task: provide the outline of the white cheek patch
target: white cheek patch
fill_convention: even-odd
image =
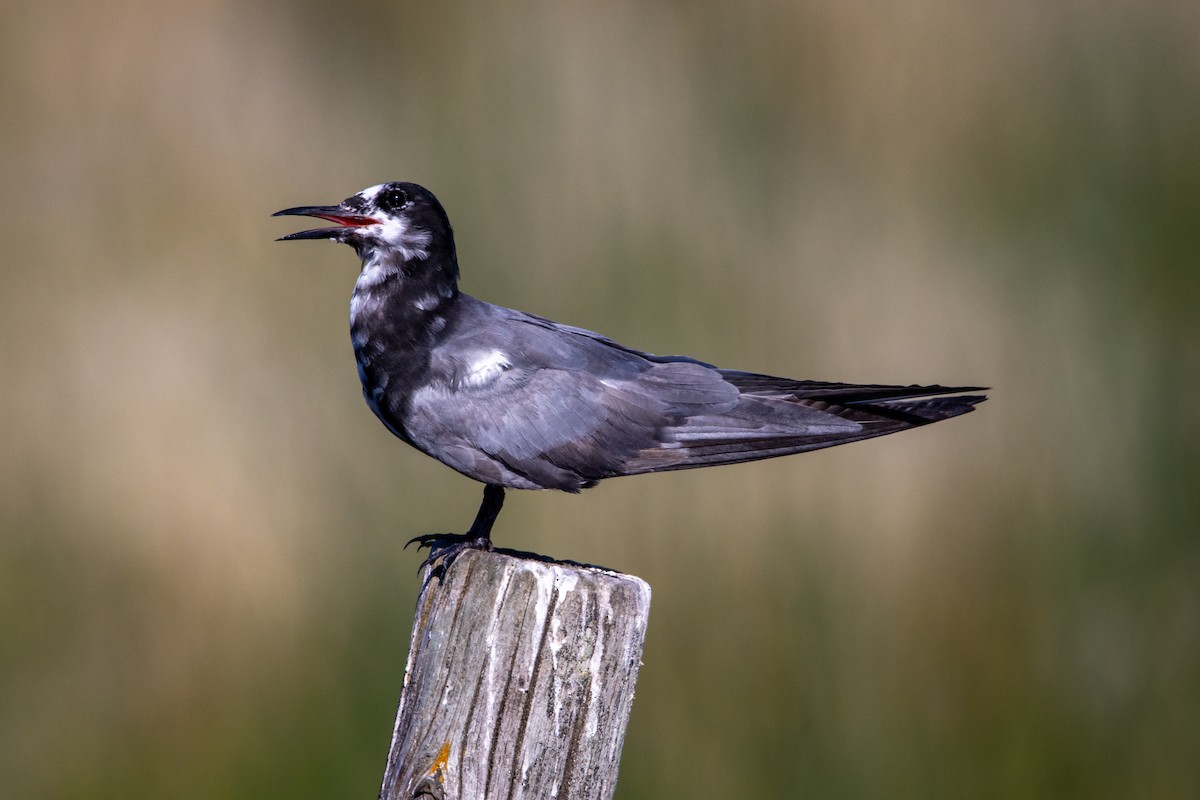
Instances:
[[[389,184],[379,184],[363,190],[357,194],[366,213],[371,214],[380,221],[373,225],[367,226],[362,230],[378,240],[379,245],[393,251],[405,260],[425,260],[429,255],[428,249],[433,236],[426,230],[411,230],[401,210],[399,217],[393,217],[381,212],[371,212],[379,196]]]
[[[380,240],[383,245],[398,253],[405,260],[425,260],[429,255],[428,248],[433,237],[428,230],[411,230],[406,222],[401,218],[386,218],[379,223],[370,227],[371,232]]]
[[[512,365],[505,354],[498,350],[493,350],[484,354],[469,364],[466,370],[459,379],[460,385],[468,387],[481,387],[494,381],[507,370],[511,369]]]

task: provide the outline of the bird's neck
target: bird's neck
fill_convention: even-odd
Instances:
[[[446,316],[458,299],[457,265],[452,253],[440,256],[432,255],[422,260],[391,257],[387,254],[373,253],[364,258],[362,270],[356,282],[351,302],[351,329],[356,347],[370,339],[382,336],[388,337],[391,346],[407,344],[411,347],[420,347],[445,324]]]

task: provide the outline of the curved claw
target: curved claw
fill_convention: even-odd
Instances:
[[[493,546],[490,538],[486,536],[478,536],[468,532],[464,534],[444,533],[427,534],[414,537],[405,543],[404,550],[414,543],[418,544],[418,550],[426,548],[439,551],[450,548],[456,551],[464,549],[477,549],[491,552]]]
[[[405,544],[405,548],[414,543],[418,543],[418,549],[429,548],[430,552],[418,568],[420,570],[432,565],[434,561],[441,561],[440,570],[448,567],[458,555],[467,550],[479,550],[490,553],[493,549],[492,541],[486,536],[476,536],[470,533],[462,534],[442,533],[444,534],[428,534],[415,537]]]
[[[492,526],[502,507],[504,499],[504,488],[498,485],[488,484],[484,490],[484,497],[470,530],[465,534],[445,533],[420,535],[412,538],[405,545],[405,549],[414,543],[418,544],[418,550],[429,547],[430,553],[419,569],[431,565],[435,559],[444,559],[443,566],[448,566],[455,556],[467,549],[474,549],[489,552],[493,550],[490,534]]]
[[[403,549],[407,550],[409,546],[415,543],[418,545],[418,551],[424,548],[428,547],[432,548],[433,543],[439,539],[445,537],[452,537],[456,534],[424,534],[412,538],[406,542]]]

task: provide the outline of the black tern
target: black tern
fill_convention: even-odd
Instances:
[[[350,304],[351,336],[366,403],[388,429],[401,440],[485,486],[483,500],[473,524],[465,534],[431,534],[413,540],[440,548],[491,548],[490,531],[503,503],[505,488],[579,491],[612,477],[737,463],[798,453],[885,435],[961,415],[986,399],[980,387],[865,385],[792,379],[721,368],[689,357],[655,355],[624,346],[600,334],[476,299],[460,291],[455,244],[449,218],[431,191],[410,182],[391,182],[367,188],[336,205],[287,208],[274,216],[315,216],[334,225],[285,235],[280,240],[327,239],[353,246],[362,263]]]

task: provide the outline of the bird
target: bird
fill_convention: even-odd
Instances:
[[[480,300],[461,291],[454,235],[448,215],[432,192],[413,182],[389,182],[370,187],[334,205],[289,207],[272,215],[315,217],[333,225],[284,235],[276,241],[330,240],[352,246],[362,263],[350,301],[350,335],[366,403],[391,434],[485,487],[475,519],[466,533],[425,534],[408,542],[453,554],[468,548],[492,550],[491,531],[509,489],[554,489],[575,494],[608,478],[731,464],[800,453],[895,433],[964,414],[986,399],[985,387],[861,384],[792,379],[718,367],[691,357],[656,355],[623,345],[598,333]]]

